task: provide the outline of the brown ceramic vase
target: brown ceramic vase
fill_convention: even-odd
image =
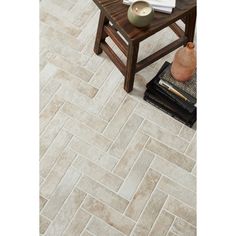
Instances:
[[[171,66],[171,73],[174,79],[182,82],[187,81],[191,79],[196,69],[196,54],[195,47],[194,43],[190,42],[188,42],[186,46],[186,47],[181,48],[176,52],[173,62]]]

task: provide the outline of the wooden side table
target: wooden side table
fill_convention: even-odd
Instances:
[[[132,91],[135,75],[135,73],[141,70],[181,46],[186,44],[189,41],[193,41],[195,28],[196,16],[196,0],[176,0],[176,7],[170,15],[158,12],[155,12],[155,16],[153,21],[148,27],[142,28],[137,28],[129,23],[127,16],[128,6],[124,5],[122,0],[93,0],[100,10],[101,10],[100,15],[95,43],[94,52],[98,55],[104,51],[109,57],[125,77],[124,88],[128,93]],[[139,43],[154,34],[168,26],[175,32],[178,37],[178,39],[142,60],[138,62],[137,61],[139,47]],[[124,54],[127,58],[126,66],[104,40],[109,36]],[[183,31],[175,22],[181,19],[185,25],[185,30]],[[125,42],[117,32],[119,32],[125,39],[128,43]]]

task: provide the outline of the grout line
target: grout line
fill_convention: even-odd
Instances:
[[[189,147],[192,143],[195,137],[196,135],[197,137],[197,133],[196,131],[192,138],[189,142],[189,143],[184,153],[184,154],[188,156],[186,153],[188,151]],[[191,157],[191,159],[192,159],[192,158]]]
[[[174,219],[168,230],[167,234],[165,235],[169,236],[168,235],[170,232],[174,224],[177,217],[176,216],[172,214],[174,217]],[[168,212],[168,211],[167,210],[167,212]],[[176,235],[176,234],[175,233],[175,235]]]
[[[87,223],[84,228],[80,234],[81,235],[86,231],[89,224],[90,224],[92,220],[95,216],[90,213],[90,217]],[[92,235],[94,235],[93,233]],[[81,209],[82,209],[82,208],[81,207]],[[84,210],[84,209],[83,208],[83,210]],[[86,210],[86,212],[87,212],[87,211]],[[90,231],[89,230],[89,232],[90,232]]]

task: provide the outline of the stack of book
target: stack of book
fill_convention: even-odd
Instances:
[[[171,14],[174,7],[175,9],[176,5],[176,0],[144,0],[147,1],[151,6],[152,4],[152,6],[155,11],[157,11],[165,13]],[[123,0],[123,2],[124,4],[129,5],[138,0]]]
[[[166,61],[157,74],[147,85],[147,89],[144,95],[144,100],[150,103],[177,119],[190,127],[196,122],[196,114],[197,110],[196,103],[197,99],[196,98],[196,72],[192,79],[186,82],[179,82],[175,80],[171,75],[170,70],[171,64]]]

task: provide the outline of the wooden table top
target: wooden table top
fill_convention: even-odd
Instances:
[[[125,38],[128,42],[133,41],[139,42],[154,34],[164,28],[182,18],[191,10],[196,6],[196,0],[176,0],[176,6],[171,14],[160,13],[155,11],[154,19],[148,27],[142,28],[138,28],[129,23],[127,16],[128,6],[124,4],[122,0],[93,0],[100,10],[104,12],[106,16]]]

